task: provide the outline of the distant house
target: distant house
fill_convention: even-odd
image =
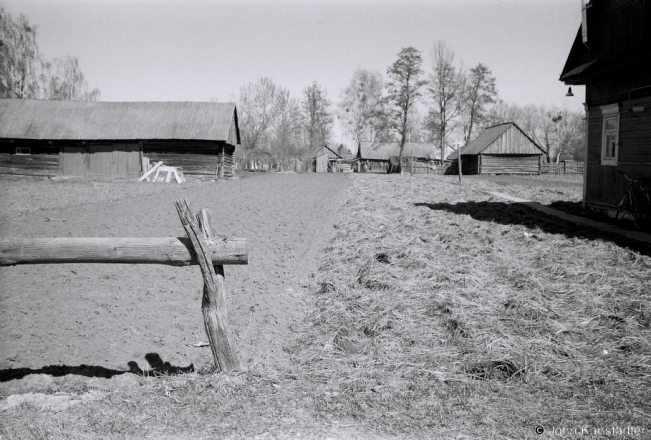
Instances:
[[[331,149],[326,145],[324,145],[316,150],[312,156],[313,160],[313,171],[318,172],[328,172],[333,170],[332,163],[330,162],[336,162],[337,160],[342,158],[338,153]]]
[[[486,128],[472,141],[461,149],[462,169],[462,174],[539,174],[540,164],[546,151],[530,138],[513,122],[508,122]],[[454,152],[446,158],[451,161],[458,162],[458,152]]]
[[[584,206],[611,214],[615,212],[619,201],[629,185],[620,171],[635,179],[651,179],[651,68],[651,2],[635,0],[592,0],[583,11],[583,22],[577,34],[559,80],[569,85],[581,84],[586,86],[585,102],[587,125],[586,171],[584,176]]]
[[[387,143],[361,142],[356,157],[359,160],[375,162],[388,162],[390,157],[399,155],[400,147],[400,143]],[[435,159],[437,151],[435,147],[429,143],[405,143],[403,151],[403,158],[409,158],[414,157],[415,160],[423,160],[427,161]]]
[[[68,175],[95,178],[138,178],[142,172],[142,157],[148,157],[151,162],[162,161],[167,165],[181,168],[185,176],[215,178],[232,176],[233,153],[240,140],[236,106],[232,103],[184,102],[105,102],[2,99],[0,103],[0,173],[34,175]]]

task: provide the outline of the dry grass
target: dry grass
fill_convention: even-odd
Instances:
[[[558,438],[550,430],[633,426],[647,431],[640,435],[619,435],[615,438],[646,438],[651,428],[651,395],[648,384],[651,376],[651,259],[646,255],[518,205],[496,201],[472,188],[512,192],[489,181],[466,179],[460,189],[449,176],[353,175],[347,203],[343,207],[334,237],[323,252],[323,261],[311,289],[309,314],[285,349],[292,354],[293,366],[287,370],[249,371],[230,375],[194,374],[160,379],[142,378],[110,389],[106,398],[53,416],[25,405],[0,419],[5,424],[0,433],[9,438],[265,438],[367,438],[378,437],[507,439]],[[533,430],[538,424],[548,431],[540,437]]]
[[[596,237],[581,238],[573,228],[517,205],[489,201],[471,187],[486,189],[483,181],[465,181],[460,191],[447,177],[425,178],[391,177],[356,176],[338,233],[326,251],[326,259],[319,272],[319,286],[310,321],[314,323],[305,336],[299,362],[315,376],[325,378],[323,388],[338,395],[332,402],[322,401],[324,411],[356,417],[365,424],[392,433],[437,431],[443,426],[483,438],[521,438],[533,432],[533,426],[626,425],[648,426],[650,413],[647,381],[651,372],[651,287],[648,282],[651,259]],[[342,328],[348,333],[349,346],[337,344]]]

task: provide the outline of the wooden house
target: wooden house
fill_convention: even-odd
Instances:
[[[324,145],[315,151],[313,155],[313,171],[318,172],[331,172],[336,169],[333,167],[333,163],[342,158],[338,153],[331,149],[326,145]]]
[[[486,128],[476,138],[461,149],[462,169],[462,174],[539,174],[540,166],[546,151],[524,133],[514,122],[508,122]],[[446,158],[451,161],[458,162],[458,152],[454,152]]]
[[[613,214],[628,185],[621,171],[633,179],[651,179],[651,68],[651,1],[629,0],[593,0],[583,8],[583,19],[574,41],[561,75],[560,80],[569,85],[581,84],[586,86],[585,104],[587,125],[586,171],[584,175],[584,206],[591,209]]]
[[[49,176],[56,175],[81,176],[92,178],[138,178],[142,172],[142,156],[149,157],[150,163],[161,161],[166,165],[180,168],[186,177],[211,178],[231,177],[233,172],[233,153],[240,140],[236,108],[234,103],[187,102],[105,102],[2,99],[0,103],[0,173]]]
[[[399,156],[400,148],[400,143],[361,142],[360,146],[357,152],[356,159],[364,161],[388,163],[390,157],[395,156]],[[403,158],[415,158],[413,160],[426,161],[434,160],[436,158],[437,150],[431,143],[405,143],[403,151]]]

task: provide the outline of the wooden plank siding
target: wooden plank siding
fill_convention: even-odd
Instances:
[[[12,155],[19,152],[24,155],[29,147],[33,156],[37,148],[58,155],[59,161],[55,164],[53,173],[94,178],[138,178],[141,174],[143,152],[153,158],[163,158],[166,165],[184,167],[185,174],[212,178],[233,176],[232,155],[240,140],[235,103],[179,102],[112,102],[25,100],[0,99],[0,106],[4,111],[0,112],[0,154]],[[10,158],[13,164],[21,163],[26,171],[35,160]],[[215,160],[221,160],[222,167],[218,170]],[[15,167],[6,165],[7,170]],[[3,161],[9,165],[9,158]]]
[[[186,178],[192,178],[213,179],[217,178],[217,173],[220,159],[219,154],[193,154],[187,153],[183,154],[175,153],[145,152],[144,155],[150,159],[150,163],[154,163],[159,161],[163,161],[165,165],[179,168],[183,173]]]
[[[323,173],[328,172],[328,165],[329,161],[328,154],[324,153],[322,154],[317,156],[316,159],[316,169],[315,171],[319,173]]]
[[[598,106],[590,108],[588,119],[588,141],[585,200],[587,204],[615,208],[628,186],[627,181],[619,174],[620,170],[633,179],[651,179],[651,97],[632,99],[632,106],[643,106],[647,109],[642,113],[629,113],[628,108],[628,100],[620,101],[619,124],[619,140],[617,166],[607,166],[601,165],[603,118],[601,110]]]
[[[227,148],[224,155],[224,160],[223,177],[226,178],[232,178],[234,175],[234,164],[233,155],[231,152],[230,155]]]
[[[146,142],[143,146],[143,155],[149,158],[151,162],[163,161],[167,165],[180,168],[185,177],[206,179],[227,178],[233,177],[234,173],[233,166],[233,154],[236,147],[222,142],[178,142]],[[220,177],[220,165],[223,170]]]
[[[542,153],[530,139],[522,132],[515,127],[511,126],[486,148],[482,152],[482,154],[508,154],[512,155],[523,154],[540,154]]]
[[[481,167],[479,171],[482,174],[539,174],[540,166],[540,155],[527,155],[503,154],[501,155],[481,154]]]
[[[59,174],[59,154],[45,154],[23,155],[0,153],[0,174],[23,175],[27,175],[49,177]]]
[[[121,143],[109,144],[104,143],[100,144],[91,144],[84,146],[65,145],[61,147],[60,173],[64,175],[97,178],[136,178],[140,176],[140,145],[136,143]]]
[[[82,176],[84,177],[88,175],[88,163],[86,153],[87,148],[84,146],[62,146],[60,154],[60,174],[68,176]]]

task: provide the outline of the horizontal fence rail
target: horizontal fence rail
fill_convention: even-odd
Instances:
[[[0,238],[0,265],[62,263],[113,263],[136,264],[162,264],[178,266],[199,264],[188,237],[150,238],[124,238],[103,237],[99,238]],[[238,237],[204,242],[206,253],[214,265],[247,264],[248,258],[246,240]]]

